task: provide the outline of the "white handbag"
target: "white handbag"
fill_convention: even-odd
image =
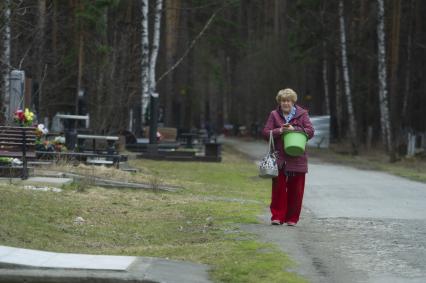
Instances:
[[[271,130],[270,133],[268,151],[267,155],[262,159],[259,165],[259,176],[263,178],[274,178],[278,176],[278,167],[276,157],[274,142],[272,132]]]

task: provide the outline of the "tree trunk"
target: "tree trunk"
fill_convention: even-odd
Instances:
[[[232,84],[231,70],[230,57],[226,55],[225,61],[226,59],[226,72],[225,70],[226,79],[225,90],[223,96],[223,107],[222,105],[223,111],[223,122],[224,124],[228,124],[230,122],[229,117],[229,109],[230,111],[229,102],[229,97],[231,96]]]
[[[281,8],[280,5],[282,1],[283,0],[274,0],[274,10],[273,8],[274,14],[274,36],[279,37],[280,35],[280,16],[281,18],[280,12]]]
[[[408,123],[408,116],[407,118],[408,111],[408,107],[410,98],[411,86],[411,74],[413,39],[414,26],[415,12],[415,0],[410,0],[410,14],[408,28],[406,62],[405,71],[406,69],[405,78],[405,83],[403,97],[402,107],[402,111],[403,127],[406,127]]]
[[[58,47],[57,49],[58,43],[58,29],[59,31],[58,24],[58,0],[54,0],[53,2],[53,6],[52,25],[52,48],[53,56],[55,61],[55,65],[56,65],[57,55]]]
[[[60,67],[59,66],[60,62],[59,57],[60,52],[58,49],[59,23],[59,5],[58,0],[54,0],[52,3],[52,21],[51,44],[52,56],[54,64],[50,67],[51,69],[51,81],[58,82],[59,75],[59,71]],[[47,106],[47,102],[44,106],[39,96],[39,114],[43,117],[47,117],[51,118],[53,116],[51,108]],[[53,90],[47,90],[44,96],[44,101],[52,101]]]
[[[378,47],[378,70],[379,92],[379,101],[380,107],[381,121],[382,135],[388,150],[392,155],[393,148],[392,147],[392,137],[390,121],[388,101],[387,84],[386,54],[385,39],[384,14],[384,0],[377,0],[378,6],[377,13],[377,18],[378,20],[377,25]]]
[[[149,64],[149,93],[151,106],[150,107],[150,134],[149,136],[150,144],[156,144],[157,125],[158,109],[158,95],[156,92],[156,66],[159,47],[161,27],[161,22],[162,8],[163,0],[157,0],[156,2],[154,18],[154,28],[152,40],[152,45]]]
[[[335,96],[336,110],[336,114],[338,130],[338,139],[340,140],[343,136],[342,122],[343,116],[342,112],[343,108],[342,100],[341,85],[341,75],[338,62],[337,63],[338,59],[336,57],[335,74]]]
[[[325,109],[325,113],[326,115],[330,115],[330,106],[329,93],[328,74],[328,65],[326,44],[324,40],[323,42],[323,51],[322,70],[323,81],[324,91],[324,97]]]
[[[141,123],[144,124],[146,119],[145,118],[146,113],[149,102],[149,37],[148,14],[148,0],[142,0],[141,3],[142,12],[141,31],[141,84],[142,88],[141,105],[141,115],[140,120],[137,116],[136,120],[135,131],[137,136],[141,136],[141,130],[142,126]]]
[[[175,60],[175,56],[177,47],[177,40],[179,36],[180,4],[180,0],[166,0],[165,5],[165,39],[166,65],[167,69],[172,68]],[[165,106],[165,121],[166,125],[172,126],[176,126],[176,122],[173,118],[173,108],[174,94],[176,90],[173,89],[174,76],[171,74],[166,77],[165,88],[164,100]]]
[[[349,122],[349,133],[352,145],[353,154],[357,154],[358,148],[358,143],[356,131],[356,122],[355,118],[353,105],[352,101],[351,86],[350,82],[348,62],[347,53],[347,47],[345,25],[344,8],[343,4],[343,0],[340,0],[339,3],[340,35],[341,59],[343,75],[344,88],[344,92],[346,97],[347,107]]]
[[[75,14],[76,19],[75,22],[78,23],[77,30],[77,48],[78,52],[77,63],[77,86],[75,96],[75,115],[79,115],[79,102],[78,104],[80,92],[83,90],[82,87],[83,72],[84,56],[84,29],[81,20],[77,19],[78,17],[78,13],[84,9],[84,6],[82,1],[78,1],[76,9]],[[76,126],[77,125],[77,121],[76,120],[75,125]]]
[[[152,40],[152,47],[149,65],[149,82],[150,80],[149,87],[149,94],[152,95],[156,92],[156,79],[155,81],[156,75],[156,66],[159,48],[160,37],[161,27],[161,22],[162,8],[163,0],[157,0],[156,3],[154,21],[154,32]]]
[[[77,87],[75,105],[75,115],[79,115],[79,109],[78,104],[79,99],[80,91],[82,91],[82,82],[83,74],[84,54],[84,38],[83,31],[79,30],[78,41],[78,66],[77,83]]]
[[[320,14],[321,28],[323,34],[322,47],[322,52],[323,56],[322,61],[322,75],[324,91],[324,104],[325,104],[322,108],[325,112],[326,115],[330,115],[330,103],[329,92],[328,71],[328,64],[327,49],[326,32],[327,28],[325,20],[326,3],[324,3],[321,8]]]
[[[38,94],[38,105],[39,115],[44,114],[43,103],[43,94],[42,85],[44,65],[44,54],[45,32],[46,6],[46,0],[38,0],[38,13],[37,26],[38,30],[37,45],[38,60],[37,65],[37,72]],[[43,117],[39,116],[41,122]]]
[[[12,117],[11,111],[14,111],[14,109],[9,109],[10,95],[9,89],[10,81],[10,74],[11,52],[11,42],[10,19],[11,11],[10,4],[10,0],[5,0],[3,4],[5,8],[4,17],[4,24],[5,22],[3,37],[3,45],[2,56],[1,56],[3,68],[2,73],[2,91],[1,89],[2,104],[4,109],[4,113],[5,121],[10,121]],[[2,114],[0,108],[0,115]]]
[[[399,119],[400,113],[400,107],[398,93],[398,79],[399,61],[400,33],[401,11],[401,0],[394,0],[393,3],[392,30],[391,39],[391,43],[390,82],[389,101],[390,99],[390,113],[391,125],[390,129],[393,139],[392,144],[395,145],[399,143],[400,136],[398,135],[401,124]],[[396,155],[396,152],[391,153]],[[391,150],[394,151],[393,147]]]

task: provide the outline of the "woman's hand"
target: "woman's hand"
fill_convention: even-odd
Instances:
[[[289,131],[293,131],[295,130],[294,127],[290,124],[286,123],[287,124],[283,124],[281,127],[280,131],[281,133]]]

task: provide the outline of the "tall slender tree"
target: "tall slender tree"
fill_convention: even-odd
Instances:
[[[10,95],[9,91],[10,79],[11,53],[11,31],[10,27],[11,11],[11,6],[10,0],[6,0],[3,2],[4,10],[4,14],[3,21],[4,19],[3,36],[3,46],[2,54],[1,58],[3,62],[2,79],[2,85],[1,94],[4,111],[5,119],[7,122],[11,117],[9,106]]]
[[[142,51],[141,68],[142,94],[141,113],[142,117],[145,117],[148,103],[153,101],[153,98],[158,99],[156,84],[156,67],[160,41],[161,23],[161,17],[163,10],[162,8],[163,4],[163,0],[156,0],[152,40],[150,45],[149,30],[149,17],[148,19],[149,4],[149,0],[141,0],[142,15],[141,30],[141,39],[142,43],[141,45]],[[151,119],[150,132],[155,131],[156,122]],[[153,134],[150,134],[151,143],[153,143],[152,138]],[[151,111],[151,115],[155,112]],[[144,121],[143,118],[140,120]]]
[[[416,0],[410,0],[409,20],[408,29],[406,54],[405,77],[403,97],[402,108],[403,127],[406,127],[408,122],[408,107],[410,98],[411,88],[411,82],[412,74],[411,76],[412,60],[413,34],[414,32],[415,8]]]
[[[141,106],[142,108],[140,112],[142,124],[145,122],[145,112],[147,108],[149,101],[149,79],[150,75],[149,54],[150,54],[149,49],[149,36],[148,13],[148,0],[141,0],[141,12],[142,16],[141,21],[141,72],[142,96],[141,97],[142,101]],[[141,125],[137,125],[136,127],[141,127]]]
[[[154,144],[157,143],[157,131],[158,109],[158,99],[159,99],[156,86],[156,68],[157,60],[159,49],[161,26],[161,22],[162,8],[163,0],[156,0],[155,12],[154,17],[154,28],[152,40],[152,44],[150,57],[149,68],[149,93],[151,105],[150,110],[150,132],[149,134],[150,144]]]
[[[161,23],[162,10],[163,0],[156,0],[155,12],[154,19],[154,27],[152,43],[150,58],[149,67],[149,93],[152,97],[156,91],[156,67],[160,41]]]
[[[323,51],[322,68],[322,74],[324,90],[324,95],[325,113],[326,115],[330,115],[330,105],[329,92],[328,73],[328,68],[327,49],[326,43],[324,40],[322,46]]]
[[[76,47],[78,51],[77,60],[77,85],[75,97],[75,114],[78,115],[80,110],[79,109],[79,98],[80,94],[83,90],[83,80],[84,64],[85,30],[85,26],[83,25],[83,21],[81,17],[78,17],[80,13],[84,12],[85,7],[85,3],[78,1],[76,9],[76,22],[78,23],[77,27],[76,38]]]
[[[46,0],[38,0],[38,10],[37,27],[38,31],[37,38],[37,54],[38,58],[37,67],[37,71],[38,93],[38,103],[39,107],[43,107],[43,96],[42,85],[44,65],[45,60],[44,56],[44,45],[46,41]],[[42,113],[38,113],[39,115]]]
[[[343,125],[342,127],[343,121],[343,116],[342,112],[343,108],[342,98],[341,87],[341,77],[340,70],[338,62],[336,62],[335,67],[335,95],[336,115],[338,133],[337,135],[339,139],[343,136]],[[336,57],[336,61],[338,60]]]
[[[173,66],[176,55],[178,44],[178,37],[180,23],[181,5],[181,0],[165,0],[165,37],[165,59],[166,67],[170,68]],[[173,87],[174,77],[172,73],[165,78],[165,84],[164,95],[163,99],[165,106],[165,123],[169,125],[173,125],[177,122],[173,118],[173,96],[174,92]],[[158,80],[161,80],[161,75]]]
[[[377,0],[378,7],[377,8],[377,26],[378,48],[378,70],[379,92],[379,97],[382,137],[386,145],[389,152],[393,155],[391,123],[389,112],[388,94],[387,85],[387,77],[386,54],[386,46],[384,17],[385,11],[384,4],[384,0]],[[391,156],[392,159],[395,158]]]
[[[327,42],[325,37],[326,31],[325,15],[326,7],[326,2],[324,2],[323,6],[321,9],[320,15],[322,30],[323,37],[322,44],[322,75],[324,91],[324,101],[325,107],[324,107],[326,115],[330,115],[330,99],[329,90],[328,73],[328,69]]]
[[[392,132],[393,141],[390,145],[393,152],[394,150],[393,146],[400,138],[398,129],[400,129],[401,125],[401,119],[399,119],[400,108],[399,91],[398,91],[400,83],[399,84],[400,48],[400,41],[401,19],[401,0],[393,0],[392,7],[392,30],[389,41],[390,41],[390,74],[389,83],[390,81],[389,90],[389,100],[390,104],[389,107],[391,123],[391,127],[390,129]]]
[[[339,12],[340,34],[340,39],[341,61],[342,67],[344,88],[344,92],[346,97],[347,109],[349,121],[349,133],[352,145],[353,154],[357,154],[358,148],[358,140],[356,130],[357,129],[352,99],[351,86],[349,71],[347,51],[347,44],[346,37],[345,22],[344,7],[343,0],[339,0]]]

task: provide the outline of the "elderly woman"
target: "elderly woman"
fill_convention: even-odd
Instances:
[[[279,91],[276,97],[278,105],[277,109],[271,112],[263,130],[263,136],[267,139],[270,135],[270,131],[272,131],[275,147],[278,153],[277,160],[280,175],[272,180],[272,199],[270,207],[272,216],[271,221],[271,225],[281,225],[285,223],[290,226],[294,226],[298,222],[301,211],[305,182],[305,175],[307,172],[307,158],[306,151],[303,155],[294,157],[285,153],[281,136],[288,131],[301,131],[306,133],[309,139],[314,136],[314,130],[308,114],[308,111],[295,104],[297,100],[297,96],[296,92],[289,88]]]

